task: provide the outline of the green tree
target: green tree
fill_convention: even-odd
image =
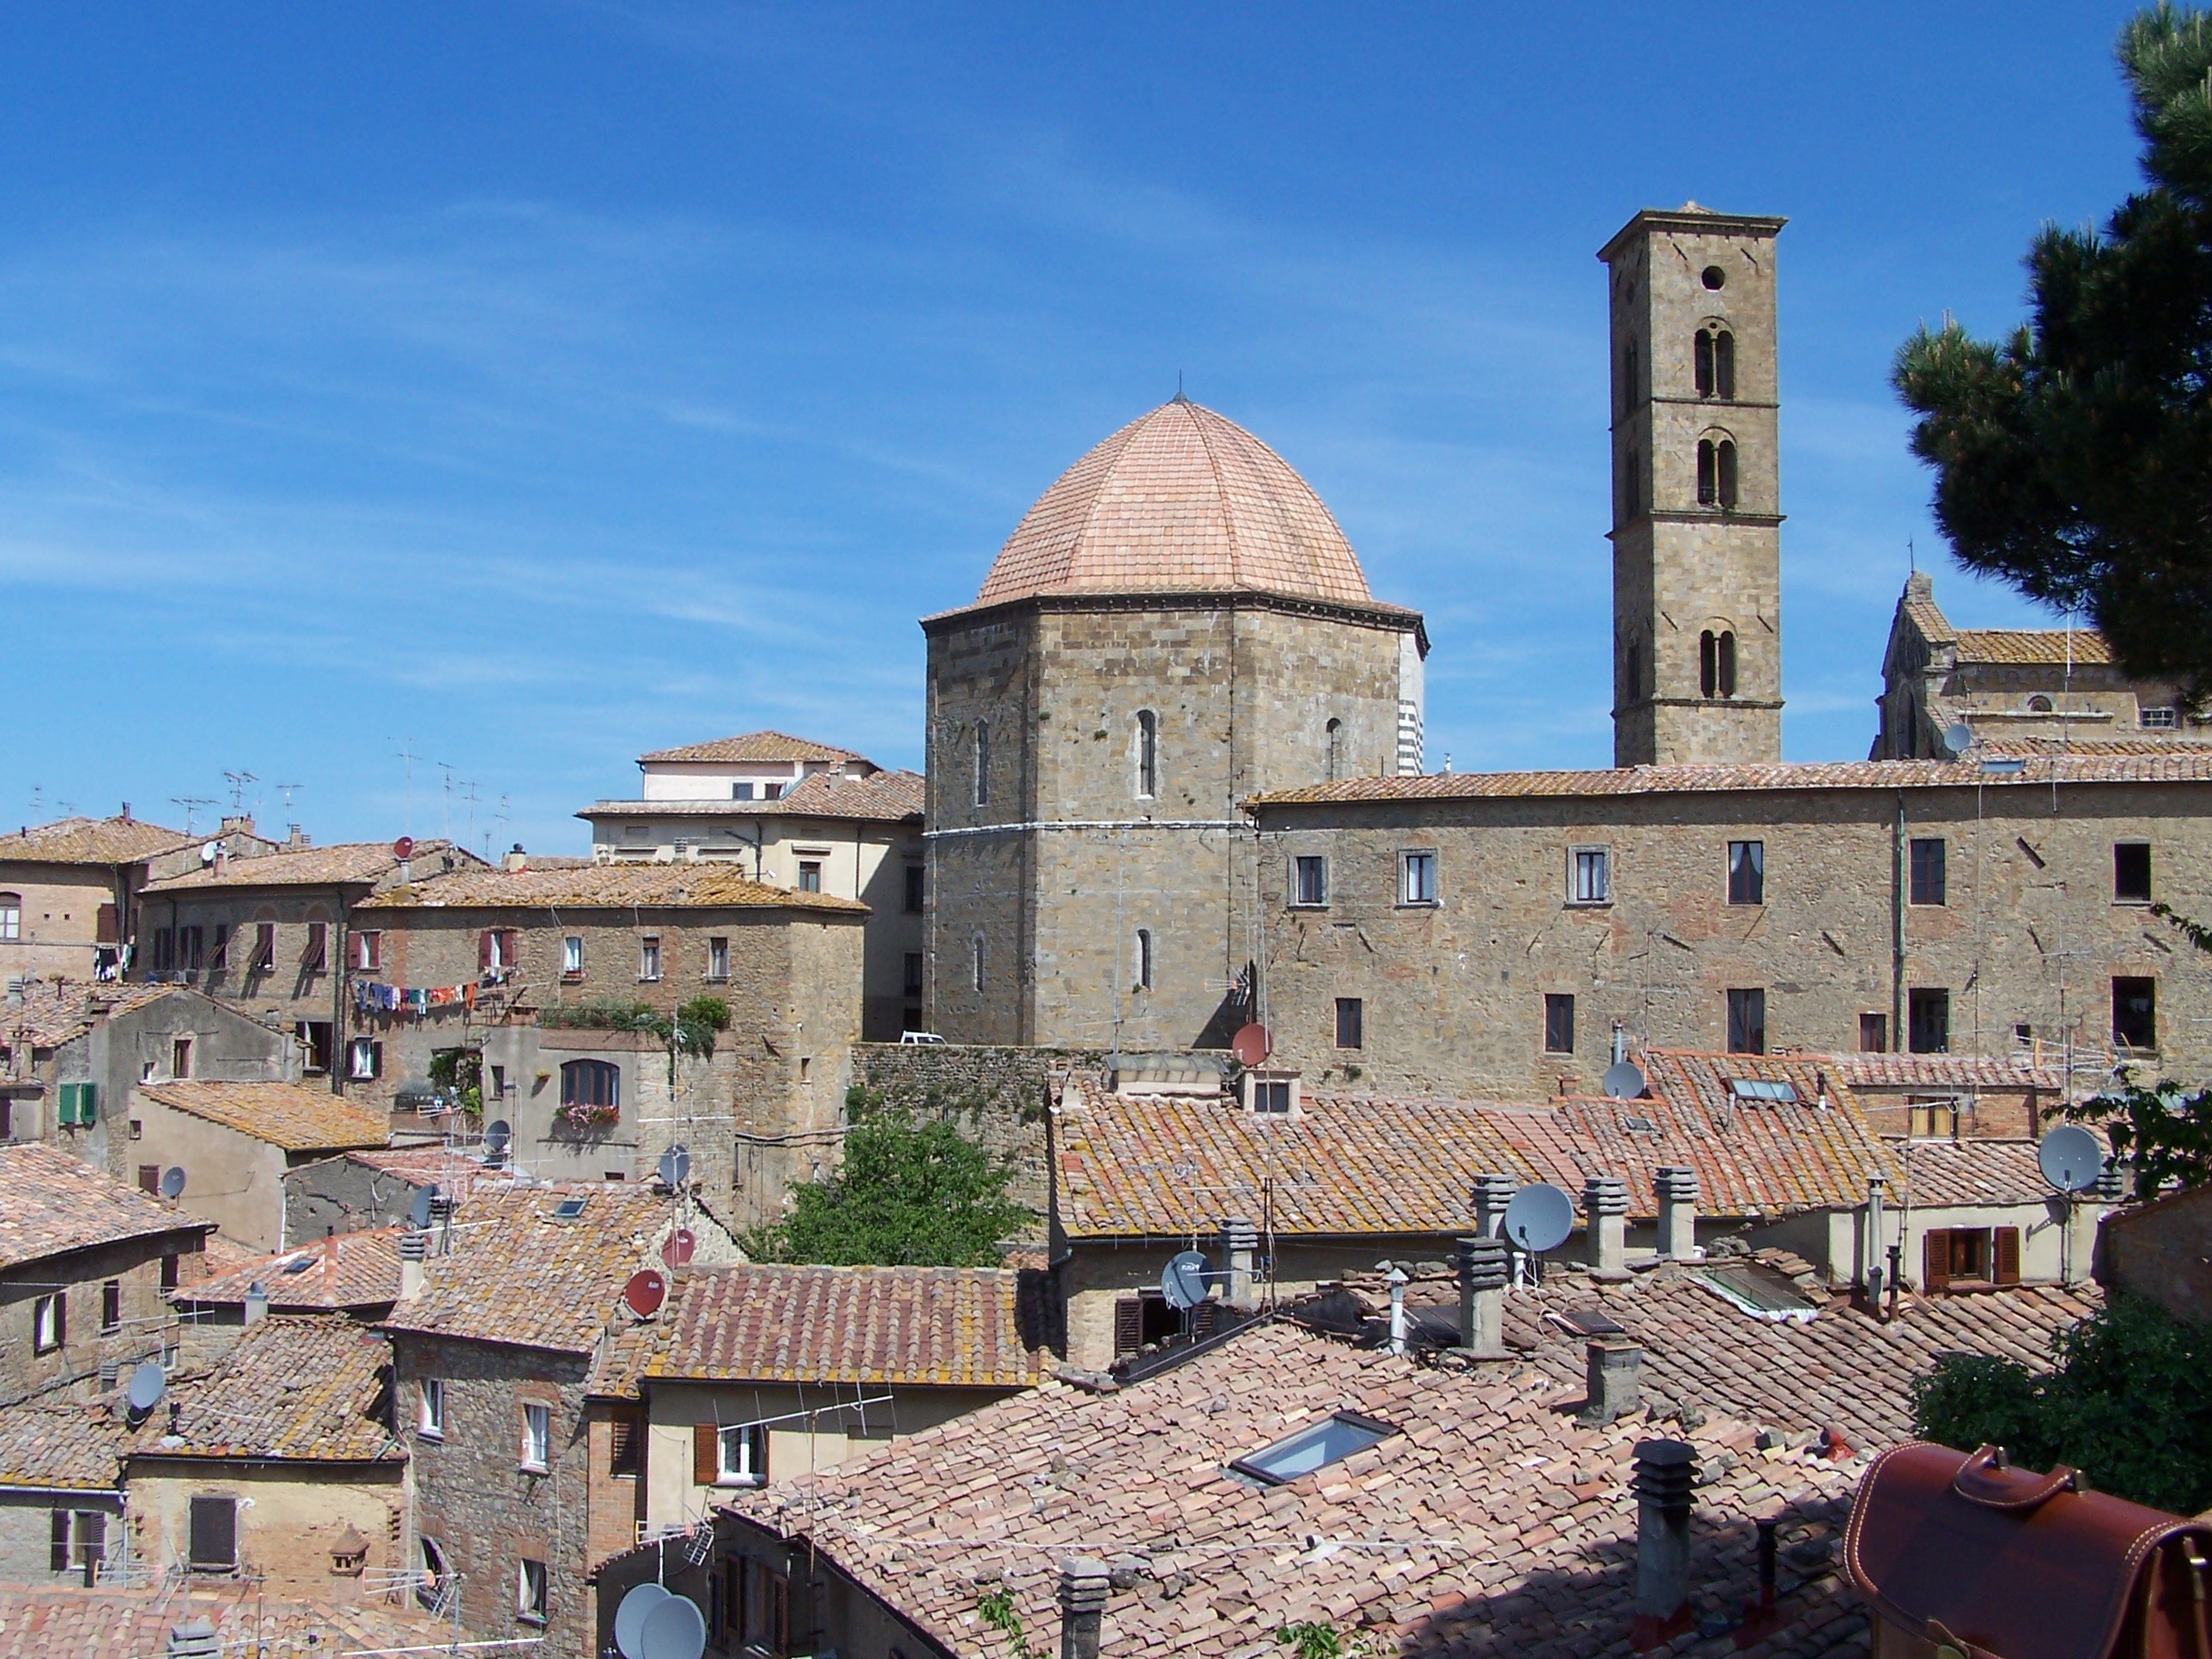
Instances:
[[[2114,1087],[2094,1098],[2068,1106],[2064,1115],[2072,1121],[2098,1124],[2106,1131],[2115,1158],[2131,1163],[2138,1194],[2154,1194],[2170,1184],[2190,1188],[2212,1182],[2212,1089],[2190,1092],[2171,1079],[2145,1089],[2124,1073]],[[2196,949],[2212,955],[2212,930],[2160,902],[2150,908],[2181,933]]]
[[[917,1121],[909,1112],[879,1112],[856,1123],[846,1135],[842,1169],[830,1179],[793,1188],[789,1212],[778,1222],[746,1237],[745,1247],[757,1259],[844,1265],[989,1266],[1002,1259],[1001,1243],[1032,1218],[1032,1212],[1006,1195],[1012,1170],[960,1135],[953,1123],[942,1118]]]
[[[2171,1512],[2191,1516],[2212,1505],[2212,1394],[2202,1386],[2205,1365],[2212,1360],[2212,1329],[2179,1322],[2153,1304],[2119,1297],[2053,1339],[2054,1368],[2036,1372],[2014,1360],[1982,1355],[1948,1355],[1912,1384],[1916,1433],[1963,1449],[1990,1442],[2005,1446],[2018,1464],[2042,1470],[2061,1462],[2081,1469],[2094,1488]]]
[[[1900,349],[1893,378],[1905,403],[1918,415],[1911,449],[1936,471],[1935,517],[1966,568],[2002,579],[2029,597],[2092,617],[2131,674],[2180,680],[2193,704],[2212,693],[2212,16],[2163,3],[2137,15],[2122,31],[2116,52],[2130,91],[2147,184],[2112,214],[2103,232],[2045,226],[2027,253],[2032,320],[2002,342],[1976,340],[1954,322],[1921,331]]]

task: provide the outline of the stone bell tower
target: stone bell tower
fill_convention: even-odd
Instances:
[[[1675,211],[1639,211],[1600,252],[1609,270],[1612,368],[1615,765],[1775,762],[1780,758],[1780,617],[1775,249],[1784,219],[1715,214],[1692,203]]]

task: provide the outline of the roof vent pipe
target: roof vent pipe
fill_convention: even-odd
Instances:
[[[1502,1173],[1477,1174],[1472,1184],[1471,1202],[1477,1235],[1486,1237],[1501,1237],[1504,1211],[1521,1183],[1512,1176]]]
[[[265,1287],[257,1280],[249,1284],[244,1299],[242,1322],[247,1328],[258,1323],[268,1316],[269,1297]]]
[[[1584,1191],[1587,1262],[1594,1278],[1622,1281],[1629,1277],[1625,1266],[1626,1218],[1628,1207],[1628,1194],[1625,1179],[1612,1176],[1595,1176],[1586,1178]]]
[[[399,1261],[399,1300],[410,1300],[420,1294],[424,1286],[427,1237],[422,1231],[410,1228],[401,1236],[398,1247]]]
[[[1461,1237],[1456,1242],[1462,1344],[1474,1358],[1499,1358],[1508,1357],[1502,1339],[1503,1305],[1510,1273],[1510,1246],[1501,1236]]]
[[[167,1633],[164,1649],[165,1659],[217,1659],[222,1650],[216,1628],[204,1615],[192,1618],[172,1627]]]
[[[1882,1249],[1884,1240],[1884,1191],[1887,1177],[1876,1174],[1867,1178],[1866,1237],[1863,1256],[1865,1266],[1863,1278],[1869,1304],[1879,1304],[1882,1287]]]
[[[1633,1486],[1638,1500],[1632,1646],[1640,1650],[1660,1645],[1687,1626],[1689,1524],[1698,1467],[1693,1446],[1671,1438],[1639,1441],[1635,1447]]]
[[[1390,1295],[1389,1348],[1392,1354],[1405,1355],[1408,1350],[1407,1315],[1405,1296],[1408,1278],[1401,1267],[1393,1265],[1387,1279]]]
[[[1699,1190],[1695,1171],[1687,1166],[1668,1165],[1657,1168],[1653,1179],[1658,1216],[1658,1254],[1662,1260],[1696,1260],[1700,1255],[1694,1238]]]
[[[1089,1558],[1068,1557],[1060,1562],[1058,1597],[1061,1624],[1060,1659],[1098,1659],[1102,1642],[1103,1618],[1109,1591],[1109,1572],[1104,1563]]]

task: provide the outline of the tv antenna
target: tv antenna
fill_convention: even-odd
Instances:
[[[477,781],[473,780],[459,780],[459,786],[464,792],[462,798],[467,805],[466,837],[464,846],[475,841],[474,818],[476,807],[481,799]]]
[[[190,797],[171,797],[171,802],[184,808],[185,812],[185,834],[189,837],[193,832],[192,821],[196,810],[215,805],[218,803],[212,798]]]
[[[411,792],[413,764],[420,758],[411,749],[412,739],[396,738],[387,739],[399,745],[394,751],[395,757],[401,758],[405,765],[403,824],[403,830],[411,836]]]
[[[280,782],[275,785],[283,794],[283,809],[289,823],[293,810],[293,794],[306,785],[296,782]]]
[[[443,837],[450,845],[451,840],[451,815],[453,786],[453,768],[452,763],[441,761],[435,763],[443,775],[442,788],[443,799]]]
[[[228,786],[234,814],[242,813],[244,798],[248,787],[259,781],[258,775],[246,769],[241,769],[235,771],[226,769],[222,774]]]

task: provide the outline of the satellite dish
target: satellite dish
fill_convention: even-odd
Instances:
[[[1193,1308],[1207,1299],[1208,1289],[1206,1281],[1207,1262],[1202,1253],[1188,1249],[1176,1255],[1164,1268],[1160,1283],[1163,1295],[1170,1305],[1181,1311]]]
[[[1236,1031],[1231,1044],[1231,1052],[1239,1062],[1249,1068],[1262,1065],[1272,1052],[1272,1038],[1266,1027],[1257,1023],[1249,1023]]]
[[[698,1607],[686,1597],[672,1595],[649,1609],[640,1624],[638,1659],[701,1659],[706,1639],[705,1619]]]
[[[680,1268],[689,1264],[693,1258],[696,1245],[696,1237],[689,1228],[678,1228],[663,1242],[660,1253],[665,1262],[672,1268]]]
[[[142,1363],[134,1369],[126,1389],[126,1404],[133,1416],[142,1417],[149,1413],[161,1400],[166,1390],[166,1375],[157,1361],[149,1360]]]
[[[432,1212],[434,1194],[434,1188],[423,1187],[416,1190],[409,1208],[409,1219],[414,1227],[420,1229],[428,1225]]]
[[[171,1166],[164,1170],[160,1178],[159,1187],[161,1196],[173,1200],[181,1196],[186,1184],[186,1173],[180,1166]]]
[[[507,1120],[494,1120],[484,1131],[484,1143],[487,1149],[494,1154],[502,1153],[509,1144],[512,1134],[512,1127]]]
[[[1574,1204],[1567,1193],[1547,1182],[1522,1188],[1508,1203],[1504,1218],[1504,1235],[1527,1254],[1540,1254],[1557,1247],[1567,1238],[1573,1226]]]
[[[217,842],[211,840],[204,843],[200,850],[200,860],[204,865],[210,865],[214,863],[218,854],[219,848]]]
[[[615,1644],[624,1659],[641,1659],[640,1629],[647,1614],[671,1598],[671,1593],[656,1582],[638,1584],[626,1593],[617,1608],[614,1622]]]
[[[1973,733],[1970,726],[1961,720],[1948,727],[1944,734],[1945,744],[1954,757],[1964,754],[1973,744]]]
[[[1634,1063],[1625,1059],[1613,1063],[1604,1074],[1601,1085],[1605,1096],[1616,1100],[1631,1100],[1642,1097],[1648,1085],[1646,1077]]]
[[[690,1166],[690,1158],[687,1149],[679,1144],[672,1147],[662,1154],[657,1167],[660,1183],[672,1188],[684,1185]]]
[[[659,1271],[647,1268],[635,1273],[626,1283],[623,1293],[623,1300],[633,1314],[640,1319],[648,1318],[657,1312],[664,1304],[666,1293],[666,1279]]]
[[[2105,1165],[2104,1149],[2094,1134],[2078,1125],[2057,1127],[2044,1137],[2039,1146],[2039,1164],[2045,1178],[2053,1188],[2070,1194],[2087,1191],[2095,1186]]]
[[[404,836],[396,840],[392,845],[392,853],[396,860],[404,861],[410,858],[416,846],[411,837]]]

